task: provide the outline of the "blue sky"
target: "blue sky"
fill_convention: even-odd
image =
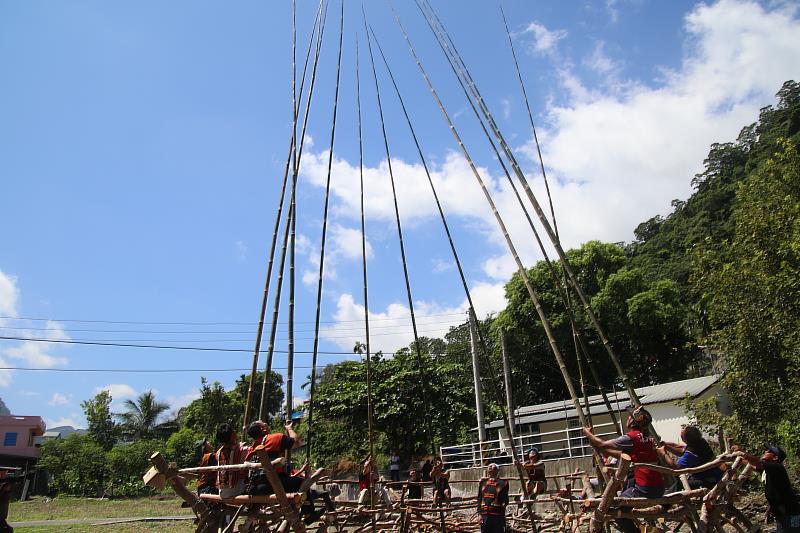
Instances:
[[[224,7],[212,2],[0,2],[0,184],[0,332],[2,336],[252,349],[279,184],[291,130],[291,3],[239,2]],[[669,209],[670,200],[690,195],[690,182],[712,142],[731,140],[773,97],[783,81],[800,76],[800,25],[796,3],[725,0],[710,3],[607,0],[603,2],[503,2],[538,125],[564,243],[572,247],[591,239],[629,241],[638,222]],[[361,46],[370,291],[374,346],[390,351],[411,341],[411,335],[372,80],[358,3],[347,1],[340,104],[333,164],[331,217],[323,305],[323,350],[349,352],[362,335],[358,219],[354,44],[357,35]],[[502,284],[514,269],[487,208],[384,3],[369,2],[365,8],[395,72],[454,229],[454,234],[481,316],[503,308]],[[382,66],[378,66],[420,331],[433,336],[464,319],[464,298],[414,147]],[[236,372],[105,373],[0,370],[0,395],[15,414],[42,415],[50,425],[84,423],[79,403],[107,387],[118,401],[151,388],[177,408],[195,397],[201,374],[230,386]],[[436,6],[539,194],[543,190],[532,154],[531,135],[497,4],[489,2],[435,2]],[[322,204],[334,89],[339,4],[332,2],[311,113],[298,193],[297,350],[311,349]],[[0,340],[0,366],[53,369],[170,369],[247,368],[248,353],[139,349]],[[413,2],[401,2],[397,8],[456,125],[488,180],[526,262],[540,257],[455,79]],[[298,49],[304,52],[316,4],[305,0],[298,3]],[[286,325],[280,324],[277,348],[286,350]],[[296,368],[296,382],[303,382],[309,369]],[[301,354],[295,364],[307,368],[310,358]],[[321,362],[333,362],[345,356],[321,355]],[[286,366],[282,352],[274,364]]]

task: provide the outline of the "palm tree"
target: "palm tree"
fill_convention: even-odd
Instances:
[[[127,399],[124,403],[125,411],[115,415],[119,419],[124,431],[134,439],[151,437],[159,427],[159,417],[171,407],[165,402],[156,401],[155,394],[151,389],[139,395],[135,400]]]

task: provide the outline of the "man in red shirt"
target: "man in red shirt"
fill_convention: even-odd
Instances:
[[[294,429],[291,421],[285,425],[286,433],[269,433],[269,427],[265,422],[258,420],[250,424],[247,430],[248,435],[252,440],[252,445],[246,459],[257,461],[256,447],[262,446],[271,460],[282,457],[286,451],[298,448],[301,444],[300,439]],[[248,493],[254,495],[272,494],[272,488],[262,470],[251,471],[248,487]],[[302,478],[288,475],[284,466],[277,466],[275,469],[286,492],[297,492],[302,484]]]
[[[590,444],[604,454],[618,456],[622,453],[628,454],[634,463],[645,463],[658,464],[658,455],[656,451],[656,443],[649,433],[649,428],[653,418],[647,410],[640,406],[631,411],[625,424],[629,431],[616,439],[605,441],[593,435],[591,428],[584,428],[584,433]],[[628,482],[620,497],[655,498],[663,496],[664,492],[664,482],[663,477],[659,472],[645,467],[636,469],[633,475],[633,483]],[[622,533],[638,533],[639,529],[631,519],[620,519],[615,522]]]

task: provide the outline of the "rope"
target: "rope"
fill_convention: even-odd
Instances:
[[[368,37],[368,47],[375,86],[380,120],[392,191],[395,216],[406,290],[412,326],[418,370],[422,387],[421,395],[424,409],[426,430],[432,454],[436,455],[433,432],[431,428],[428,398],[427,399],[428,377],[423,364],[414,310],[411,287],[410,283],[401,223],[390,151],[386,131],[380,92],[371,44]],[[365,14],[364,20],[365,30],[369,33]]]
[[[308,421],[307,448],[306,452],[307,462],[310,462],[310,456],[312,445],[314,396],[319,342],[321,305],[323,286],[326,243],[330,192],[331,174],[338,107],[343,39],[344,2],[342,1],[340,20],[340,33],[336,80],[331,131],[325,194],[324,198],[323,219],[320,252],[314,336],[313,346]]]

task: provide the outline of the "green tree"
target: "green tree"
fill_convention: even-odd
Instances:
[[[129,399],[125,400],[124,405],[125,411],[115,415],[120,420],[122,432],[127,436],[134,439],[144,439],[153,437],[160,428],[160,420],[163,414],[169,410],[169,404],[157,400],[153,391],[149,390],[141,394],[134,400]]]
[[[106,481],[106,453],[99,443],[87,435],[80,435],[75,433],[64,439],[51,439],[44,442],[41,447],[41,457],[36,467],[46,470],[50,477],[49,490],[54,493],[65,494],[88,497],[98,497],[103,495]]]
[[[82,402],[81,406],[85,414],[88,424],[88,432],[91,437],[101,445],[104,449],[108,450],[116,443],[118,435],[118,428],[113,420],[110,407],[112,400],[110,392],[106,390],[102,390],[91,399]]]
[[[201,378],[200,397],[192,402],[182,410],[183,426],[214,441],[217,426],[222,423],[235,423],[240,419],[243,408],[237,398],[226,392],[222,384],[217,381],[209,384],[205,378]]]
[[[149,458],[155,450],[164,450],[165,444],[162,440],[141,439],[131,443],[115,445],[106,455],[106,491],[113,497],[127,497],[152,494],[157,490],[145,485],[142,481],[142,477],[150,467]]]
[[[735,232],[733,239],[721,248],[711,247],[697,254],[695,283],[708,310],[712,332],[708,339],[726,355],[727,371],[722,381],[731,398],[733,416],[724,421],[728,431],[743,442],[754,445],[777,437],[778,422],[796,424],[796,414],[800,405],[800,276],[800,160],[795,142],[786,140],[777,142],[779,150],[759,167],[749,174],[738,189],[733,209]]]
[[[168,459],[177,463],[178,467],[183,468],[188,467],[197,466],[200,460],[200,456],[195,446],[197,441],[204,438],[201,434],[192,429],[184,427],[170,436],[166,443],[166,454]]]

